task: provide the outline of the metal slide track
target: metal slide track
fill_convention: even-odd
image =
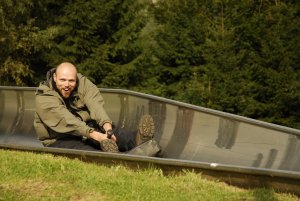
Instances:
[[[282,192],[290,192],[300,196],[300,130],[294,129],[222,112],[150,95],[126,90],[114,89],[100,89],[105,101],[105,108],[114,122],[126,129],[135,130],[140,117],[144,114],[151,114],[155,120],[156,128],[155,138],[162,148],[161,157],[144,157],[132,155],[74,150],[43,147],[37,139],[33,127],[33,122],[35,107],[35,101],[34,96],[35,88],[25,87],[0,87],[0,148],[47,153],[101,163],[121,163],[133,167],[147,167],[152,166],[161,168],[166,173],[184,169],[191,169],[202,172],[203,176],[224,181],[234,185],[249,187],[270,187]]]

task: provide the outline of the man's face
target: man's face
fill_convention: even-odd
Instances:
[[[56,72],[53,77],[55,82],[56,82],[56,86],[64,99],[69,98],[69,97],[76,86],[76,81],[77,75],[76,70],[69,68],[63,68],[65,69],[61,69]]]

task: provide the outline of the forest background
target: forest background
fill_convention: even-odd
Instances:
[[[40,81],[44,80],[47,71],[63,61],[71,61],[99,87],[128,89],[248,117],[290,127],[300,129],[300,1],[294,0],[151,0],[42,0],[0,0],[0,85],[21,86],[37,86]]]

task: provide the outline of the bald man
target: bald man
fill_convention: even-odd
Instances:
[[[154,134],[154,121],[150,115],[146,115],[142,116],[137,131],[126,132],[115,126],[107,114],[103,106],[104,102],[103,98],[98,88],[82,74],[78,73],[76,67],[71,63],[65,62],[58,65],[55,69],[51,69],[46,76],[47,80],[41,83],[36,92],[36,110],[34,122],[34,126],[39,139],[45,146],[96,151],[101,150],[107,152],[117,152],[121,151],[125,152],[130,150],[139,145],[151,140]],[[156,147],[154,152],[159,152],[157,144]],[[152,146],[157,143],[153,141]]]
[[[53,78],[57,88],[62,97],[66,99],[70,96],[72,91],[75,89],[77,81],[77,70],[74,65],[73,65],[70,63],[62,63],[57,67],[56,71],[53,75]]]

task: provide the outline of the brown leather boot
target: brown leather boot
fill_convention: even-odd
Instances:
[[[119,152],[118,147],[115,141],[110,139],[106,139],[100,142],[100,144],[101,150],[105,152],[111,152],[115,153]]]
[[[140,120],[138,127],[138,129],[136,137],[136,146],[137,146],[143,143],[152,139],[154,135],[155,132],[155,128],[154,121],[151,115],[143,115]]]

